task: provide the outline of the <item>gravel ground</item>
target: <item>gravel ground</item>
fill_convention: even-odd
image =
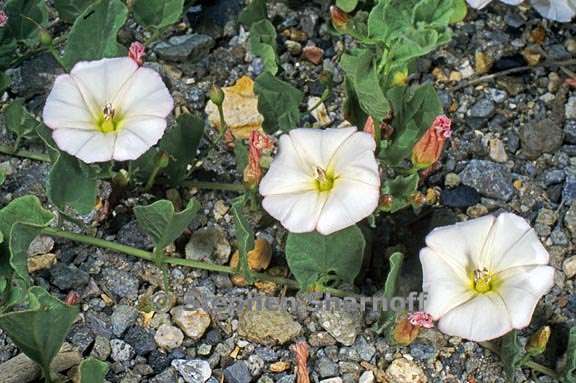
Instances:
[[[183,310],[186,292],[199,291],[205,296],[246,297],[250,294],[296,294],[269,283],[257,287],[239,287],[226,275],[175,267],[169,273],[176,300],[173,305],[157,307],[153,316],[144,313],[161,291],[162,274],[154,265],[105,250],[42,237],[35,242],[34,257],[44,256],[40,270],[33,273],[34,281],[62,298],[71,290],[80,292],[82,313],[66,340],[85,354],[109,361],[108,382],[241,382],[295,382],[293,342],[304,338],[311,347],[310,367],[312,380],[328,383],[349,382],[373,382],[383,374],[391,382],[504,382],[502,366],[497,357],[475,343],[445,336],[433,329],[423,331],[410,347],[395,347],[372,329],[378,315],[339,312],[293,313],[264,311],[241,314]],[[514,211],[530,220],[549,252],[556,271],[554,289],[539,303],[530,328],[522,332],[521,341],[542,324],[552,325],[554,351],[542,356],[540,362],[556,367],[568,327],[575,325],[576,225],[576,90],[563,84],[566,74],[559,65],[538,65],[526,71],[467,86],[468,80],[534,62],[570,60],[576,52],[576,26],[543,21],[530,9],[493,4],[480,12],[471,11],[465,22],[455,26],[451,44],[418,62],[417,81],[435,81],[448,115],[454,120],[454,132],[439,168],[426,179],[423,191],[430,187],[440,192],[440,203],[422,210],[419,215],[406,211],[380,219],[374,239],[374,249],[404,243],[408,258],[402,273],[402,292],[419,289],[421,278],[416,254],[431,227],[500,210]],[[231,85],[244,74],[256,77],[263,69],[263,63],[248,52],[247,34],[234,20],[243,6],[239,0],[218,0],[188,9],[184,24],[176,26],[173,36],[158,43],[146,60],[162,72],[177,100],[202,113],[209,84]],[[176,245],[176,255],[227,264],[234,248],[233,225],[229,209],[234,193],[198,190],[165,190],[159,187],[150,195],[135,194],[121,200],[107,220],[98,226],[98,233],[105,238],[149,250],[153,243],[137,228],[131,208],[158,198],[186,199],[193,195],[202,203],[202,210],[190,228],[190,234]],[[268,13],[279,31],[281,76],[312,97],[323,93],[317,77],[323,68],[335,70],[337,83],[343,76],[334,63],[347,41],[328,34],[327,6],[312,1],[290,8],[280,3],[271,5]],[[39,113],[59,68],[49,55],[40,54],[11,71],[12,87],[2,101],[24,96],[31,111]],[[0,167],[7,171],[7,181],[0,189],[0,205],[24,194],[35,193],[45,202],[44,181],[49,169],[46,164],[0,155]],[[200,158],[203,163],[194,176],[204,181],[239,182],[232,154],[223,150]],[[259,227],[258,236],[274,244],[272,271],[282,274],[287,270],[281,249],[286,233],[277,227]],[[382,271],[387,261],[376,251],[359,286],[366,295],[374,294],[382,284]],[[325,103],[334,127],[341,122],[342,87]],[[0,364],[19,352],[0,330]],[[323,60],[315,65],[302,50],[313,45],[323,50]],[[536,378],[528,369],[517,373],[521,382],[553,382],[547,377]],[[121,35],[126,42],[143,36],[129,26]],[[305,115],[302,126],[313,126],[314,118]],[[9,141],[4,126],[0,124],[0,140]],[[106,198],[110,185],[102,184],[101,195]],[[41,149],[38,143],[30,142],[30,149]],[[208,143],[203,143],[200,153],[206,153]],[[539,52],[533,49],[535,42],[543,49]]]

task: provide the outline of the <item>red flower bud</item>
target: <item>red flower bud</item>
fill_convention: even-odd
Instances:
[[[366,121],[363,130],[364,132],[370,134],[374,139],[375,137],[375,131],[374,122],[372,118],[372,117],[369,116]]]
[[[68,305],[74,305],[78,304],[80,300],[80,294],[74,291],[70,291],[67,295],[65,299],[64,303]]]
[[[427,168],[436,162],[441,156],[446,138],[450,137],[451,133],[451,120],[445,116],[442,115],[437,117],[430,128],[423,135],[413,148],[412,153],[412,161],[414,166],[422,169]]]
[[[348,14],[336,6],[331,6],[330,9],[331,20],[333,25],[336,30],[341,31],[345,30],[347,26],[348,22],[350,18]]]
[[[255,130],[251,132],[249,140],[249,147],[248,164],[244,170],[243,179],[246,184],[250,186],[257,186],[263,175],[260,163],[261,156],[263,153],[268,154],[273,150],[274,144],[272,138],[259,131]]]
[[[8,19],[8,17],[4,10],[0,10],[0,27],[4,27],[7,23]]]
[[[129,58],[130,58],[136,62],[139,66],[143,66],[143,58],[145,54],[145,46],[141,43],[137,41],[135,41],[130,45],[128,54]]]

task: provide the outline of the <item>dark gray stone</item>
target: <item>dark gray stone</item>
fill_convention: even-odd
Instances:
[[[570,174],[566,177],[566,181],[562,192],[562,199],[563,199],[565,203],[570,203],[575,200],[576,200],[576,175]]]
[[[29,98],[35,95],[47,93],[53,85],[54,80],[57,75],[64,73],[64,71],[59,65],[51,54],[47,53],[43,53],[24,61],[21,66],[15,69],[8,70],[7,73],[11,82],[11,91],[20,97]]]
[[[198,61],[207,56],[210,51],[214,46],[215,42],[213,38],[207,35],[197,34],[189,35],[174,36],[164,42],[161,42],[154,47],[154,50],[160,59],[176,62],[180,62],[189,61],[193,62]]]
[[[563,130],[553,124],[551,120],[546,119],[541,121],[528,123],[524,125],[520,128],[519,136],[522,144],[521,148],[524,155],[529,159],[535,159],[544,153],[552,153],[559,149],[562,144],[564,138],[564,134]]]
[[[576,144],[576,120],[566,120],[566,122],[564,126],[564,131],[565,137],[564,135],[565,142],[569,143],[570,144]]]
[[[543,182],[546,187],[563,182],[566,177],[564,170],[558,169],[553,169],[555,170],[546,171],[543,176]]]
[[[489,161],[483,160],[471,160],[460,174],[461,182],[465,185],[469,186],[475,189],[481,194],[488,197],[499,199],[505,201],[509,201],[512,197],[514,193],[514,189],[512,185],[512,176],[509,170],[506,166]]]
[[[321,379],[322,378],[327,378],[337,376],[339,371],[338,363],[335,363],[329,359],[324,357],[318,360],[316,364],[316,369]]]
[[[244,361],[239,361],[224,369],[225,382],[230,383],[249,383],[252,381],[252,377],[248,368],[248,367]]]
[[[89,280],[89,274],[73,265],[68,265],[59,263],[50,269],[51,282],[61,290],[65,291],[73,289],[80,289],[88,284]]]
[[[130,298],[135,299],[138,294],[139,282],[137,277],[125,271],[112,268],[103,269],[103,278],[106,286],[109,291],[114,294],[124,298]]]
[[[458,208],[465,208],[476,204],[480,202],[481,197],[477,190],[469,186],[465,185],[460,185],[453,189],[449,189],[443,190],[440,197],[442,205],[449,207]]]
[[[410,346],[410,355],[414,357],[415,359],[420,360],[425,360],[430,359],[436,357],[437,351],[434,345],[428,344],[419,343],[415,343]]]
[[[489,99],[485,98],[478,101],[472,106],[468,112],[469,117],[481,119],[486,119],[490,117],[495,111],[495,106],[494,102]]]
[[[114,312],[111,316],[112,328],[114,335],[119,337],[131,326],[135,323],[138,317],[138,310],[134,307],[126,305],[119,305],[114,308]]]
[[[123,224],[117,234],[117,241],[121,243],[129,246],[136,247],[142,249],[149,249],[153,247],[153,243],[148,235],[142,232],[139,228],[135,220],[124,225]]]
[[[105,313],[99,312],[94,312],[88,311],[85,316],[87,324],[95,335],[99,335],[109,339],[112,337],[112,328],[110,319]]]
[[[124,337],[124,340],[131,345],[134,349],[137,355],[145,356],[151,352],[156,349],[156,346],[153,333],[137,325],[135,325],[128,329]]]

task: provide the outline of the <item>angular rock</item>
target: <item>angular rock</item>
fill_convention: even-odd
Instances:
[[[125,342],[121,340],[117,339],[110,340],[111,350],[111,356],[114,361],[119,362],[126,362],[130,360],[134,357],[134,350],[132,346]]]
[[[572,256],[564,261],[563,266],[563,270],[566,275],[567,278],[569,279],[575,276],[576,276],[576,256]]]
[[[80,269],[73,265],[66,265],[62,263],[59,263],[50,269],[51,280],[53,284],[61,290],[79,289],[87,285],[90,279],[88,273]]]
[[[146,355],[157,348],[154,339],[154,334],[138,325],[134,325],[128,329],[124,336],[124,340],[132,346],[133,346],[135,351],[137,355]]]
[[[570,206],[564,217],[564,223],[566,227],[570,232],[573,238],[576,238],[576,202],[573,202]]]
[[[168,39],[168,41],[158,43],[154,48],[154,51],[160,59],[176,62],[182,62],[190,60],[193,62],[198,61],[207,56],[210,51],[214,46],[215,42],[213,38],[207,35],[199,34],[188,35],[174,36]]]
[[[224,375],[226,383],[249,383],[252,381],[252,377],[250,371],[248,367],[244,361],[239,361],[224,369]]]
[[[172,309],[170,313],[171,313],[173,320],[182,331],[189,337],[194,340],[200,340],[210,325],[211,321],[210,316],[207,312],[202,309],[189,310],[184,306],[177,306]]]
[[[219,227],[207,227],[194,232],[191,237],[185,248],[186,258],[188,259],[214,262],[220,264],[226,264],[229,260],[231,249],[230,244],[226,237],[225,232]]]
[[[124,298],[129,298],[133,299],[137,297],[138,294],[139,282],[137,277],[125,271],[112,268],[105,268],[102,273],[105,284],[108,290],[112,293]]]
[[[239,317],[239,326],[238,331],[239,335],[258,343],[268,345],[279,344],[283,344],[291,340],[300,334],[302,327],[299,323],[293,320],[290,314],[285,311],[259,310],[246,310],[241,313]]]
[[[495,109],[495,104],[489,99],[484,98],[478,101],[472,106],[468,112],[468,116],[473,118],[482,119],[486,119],[490,117],[494,113]]]
[[[111,316],[112,330],[115,336],[119,337],[131,326],[135,323],[138,317],[138,310],[134,307],[126,305],[117,305],[114,309],[114,311]]]
[[[401,383],[426,383],[428,380],[422,369],[414,363],[404,358],[400,358],[393,361],[388,367],[385,372],[385,376],[390,382]]]
[[[21,97],[25,98],[29,98],[37,94],[46,94],[53,84],[56,76],[65,72],[50,53],[43,53],[24,61],[18,68],[8,70],[7,73],[10,80],[11,88],[12,92]]]
[[[459,208],[464,208],[475,205],[480,202],[481,197],[479,193],[473,188],[469,186],[464,185],[460,185],[453,189],[447,189],[442,191],[440,196],[441,204],[448,207]]]
[[[471,160],[460,174],[462,183],[475,189],[481,194],[488,197],[499,199],[504,201],[508,201],[512,198],[514,191],[512,184],[512,176],[509,170],[506,166],[483,160]]]
[[[168,350],[173,349],[179,347],[182,343],[184,339],[184,335],[180,329],[176,327],[164,324],[157,329],[154,339],[156,343],[160,348]]]
[[[211,377],[212,373],[209,363],[203,360],[195,360],[177,359],[172,361],[171,365],[175,368],[183,379],[188,383],[204,383]]]
[[[361,328],[362,322],[362,317],[360,312],[352,312],[333,310],[322,310],[316,314],[319,322],[322,327],[339,342],[346,346],[352,346]]]
[[[529,159],[535,159],[544,153],[552,153],[559,149],[562,144],[564,137],[564,131],[559,127],[555,125],[548,119],[543,119],[545,120],[525,124],[521,127],[519,133],[522,146],[521,145],[522,153]]]

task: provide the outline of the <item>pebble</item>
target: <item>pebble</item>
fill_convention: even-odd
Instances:
[[[565,213],[564,220],[565,227],[569,230],[573,238],[576,238],[576,202],[572,202],[567,212]]]
[[[300,334],[302,330],[302,326],[292,318],[290,314],[285,311],[277,310],[248,310],[241,313],[239,317],[239,324],[238,331],[239,335],[260,344],[268,345],[279,344],[283,344],[291,340]]]
[[[576,276],[576,256],[572,256],[564,261],[563,266],[563,270],[566,275],[567,278],[569,279],[575,276]]]
[[[475,189],[481,194],[488,197],[499,199],[504,201],[508,201],[512,198],[514,191],[512,184],[512,175],[506,166],[489,161],[483,160],[471,160],[460,174],[462,183]]]
[[[153,49],[160,59],[175,62],[182,62],[190,59],[193,61],[198,61],[207,56],[210,51],[214,46],[215,42],[213,38],[207,35],[199,34],[194,34],[190,35],[186,35],[174,36],[168,39],[168,41],[158,43]]]
[[[175,323],[187,336],[194,340],[200,340],[210,325],[211,321],[210,316],[207,312],[202,309],[189,310],[184,306],[178,306],[171,309],[171,314]]]
[[[565,141],[569,144],[576,144],[576,120],[567,120],[564,126],[564,135]]]
[[[318,65],[322,63],[323,55],[324,57],[324,52],[321,48],[314,46],[307,46],[303,48],[303,57],[310,62],[316,65]]]
[[[508,161],[508,156],[505,150],[504,144],[500,139],[496,138],[492,138],[489,142],[489,155],[491,159],[497,162],[501,162],[502,163]]]
[[[536,220],[537,223],[542,224],[548,226],[552,226],[556,221],[558,217],[555,211],[549,209],[544,208],[540,210]]]
[[[182,378],[188,383],[204,383],[211,377],[212,373],[209,363],[203,360],[196,360],[176,359],[171,362],[172,367],[176,369]]]
[[[358,381],[360,383],[374,383],[375,381],[375,377],[373,372],[371,371],[365,371],[360,377]]]
[[[107,360],[111,353],[111,345],[108,339],[104,337],[100,336],[96,336],[90,356],[91,356],[103,361]]]
[[[376,353],[376,349],[374,345],[368,342],[365,337],[361,336],[357,338],[357,339],[354,345],[354,348],[362,360],[369,361],[373,358]]]
[[[219,227],[208,227],[195,231],[192,235],[185,248],[186,258],[189,259],[214,262],[220,264],[224,264],[229,261],[231,250],[232,250],[229,242],[223,229]]]
[[[529,159],[535,159],[544,153],[553,153],[559,149],[562,144],[564,137],[564,131],[559,127],[554,125],[547,119],[540,121],[527,123],[520,128],[519,135],[522,145],[522,153]]]
[[[137,277],[131,273],[113,268],[107,268],[102,271],[103,280],[107,289],[112,293],[120,297],[133,299],[137,298],[139,285],[139,282]]]
[[[464,185],[460,185],[452,189],[447,189],[442,191],[440,197],[441,204],[448,207],[461,208],[465,208],[479,203],[481,198],[481,197],[477,190],[469,186]]]
[[[323,357],[318,360],[316,364],[316,369],[318,372],[320,378],[324,378],[333,377],[337,375],[339,369],[338,364],[330,360],[329,358]]]
[[[302,45],[298,42],[290,40],[286,40],[285,45],[286,50],[292,55],[295,56],[299,56],[302,52]]]
[[[131,326],[135,323],[138,317],[138,310],[134,307],[126,305],[117,305],[114,309],[114,311],[111,316],[112,330],[115,336],[119,337]]]
[[[459,176],[455,173],[449,173],[445,175],[444,185],[447,187],[451,188],[455,187],[459,185],[461,181]]]
[[[566,178],[566,181],[564,187],[562,191],[562,199],[563,199],[565,203],[571,203],[571,202],[576,200],[576,175],[572,174],[568,174]]]
[[[156,346],[153,334],[149,331],[136,324],[128,329],[124,336],[124,340],[131,345],[134,349],[137,355],[146,355],[155,350]]]
[[[495,106],[494,102],[489,99],[485,98],[478,101],[472,106],[468,112],[468,116],[472,118],[485,119],[489,118],[495,111]]]
[[[434,345],[421,343],[414,343],[410,345],[410,354],[414,359],[419,360],[425,360],[430,359],[436,357],[437,351]]]
[[[317,317],[320,324],[323,328],[339,342],[346,346],[352,346],[360,330],[362,322],[361,313],[332,310],[331,311],[325,310],[317,312]]]
[[[41,255],[49,253],[53,249],[54,245],[54,241],[51,237],[45,236],[37,236],[30,244],[27,251],[27,256],[29,257],[37,255]]]
[[[248,367],[244,361],[239,361],[224,369],[224,373],[225,381],[229,383],[249,383],[252,381],[252,377],[250,371]]]
[[[61,290],[66,291],[72,289],[77,290],[87,285],[90,279],[89,274],[73,265],[67,265],[62,263],[58,263],[50,269],[51,282]]]
[[[163,349],[170,350],[179,347],[182,343],[184,339],[184,335],[180,329],[174,326],[163,324],[157,330],[154,338],[157,345]]]
[[[110,340],[111,352],[111,356],[114,361],[119,362],[126,362],[131,360],[134,356],[134,348],[127,343],[121,340],[117,339]]]
[[[546,187],[557,184],[563,182],[566,177],[564,170],[556,169],[554,170],[546,171],[543,176],[543,180],[544,184]]]
[[[428,380],[422,369],[417,365],[415,363],[404,358],[400,358],[394,360],[388,367],[385,372],[385,377],[390,381],[396,383],[426,383]]]
[[[320,381],[319,383],[343,383],[343,382],[342,378],[338,377],[334,377],[334,378],[325,379]]]
[[[570,96],[565,106],[565,115],[566,119],[576,119],[576,96]]]

